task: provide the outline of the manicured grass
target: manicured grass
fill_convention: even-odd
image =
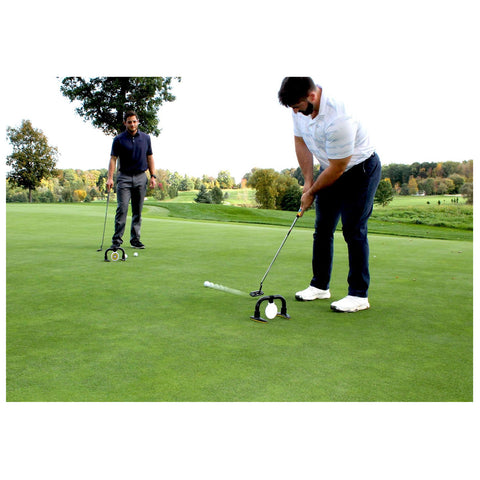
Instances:
[[[250,188],[245,188],[241,189],[230,189],[222,190],[226,197],[223,204],[230,205],[245,206],[250,207],[254,207],[258,204],[255,199],[255,190]],[[161,202],[163,203],[192,203],[198,194],[198,190],[191,190],[193,191],[178,192],[178,196],[173,199],[167,199]]]
[[[264,325],[250,320],[256,300],[248,296],[236,296],[203,287],[205,279],[247,292],[258,288],[259,282],[286,232],[285,226],[174,219],[157,204],[146,208],[142,239],[148,248],[135,257],[129,246],[127,262],[103,262],[103,253],[95,252],[101,242],[105,205],[99,204],[7,205],[7,401],[349,401],[473,401],[473,379],[472,242],[371,235],[371,310],[350,315],[331,312],[327,302],[302,303],[293,301],[294,292],[309,284],[312,228],[295,228],[264,284],[264,293],[284,295],[291,319],[276,318]],[[334,300],[346,295],[347,251],[340,233],[336,237],[336,255],[331,287]],[[109,214],[105,245],[109,245],[113,220],[113,207]],[[287,225],[293,220],[292,212],[281,212]]]

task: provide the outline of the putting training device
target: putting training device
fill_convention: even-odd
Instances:
[[[124,261],[126,260],[127,256],[123,248],[121,247],[117,247],[115,248],[110,248],[105,251],[104,260],[106,262],[114,261],[115,262],[119,260]],[[108,254],[109,252],[113,252],[110,255],[110,259],[108,259]],[[120,257],[119,251],[123,252],[121,257]]]
[[[205,287],[214,289],[228,293],[229,293],[242,296],[246,295],[246,293],[238,290],[223,286],[224,285],[215,284],[211,282],[205,280],[204,285]]]
[[[298,219],[301,215],[301,209],[300,209],[297,214],[293,222],[284,239],[276,253],[260,283],[260,286],[258,290],[250,292],[250,296],[255,297],[263,295],[263,293],[262,289],[263,283],[269,272],[272,266],[286,241]]]
[[[262,323],[268,323],[268,321],[260,316],[260,307],[263,302],[268,301],[265,311],[266,318],[272,319],[278,316],[283,318],[290,319],[290,317],[287,313],[286,301],[285,298],[279,295],[268,295],[270,296],[265,296],[259,299],[256,304],[254,314],[250,318],[255,321]],[[278,309],[274,302],[275,298],[281,300],[282,305],[280,314],[278,313]]]
[[[105,214],[104,227],[103,232],[101,245],[97,252],[102,251],[103,247],[105,231],[106,224],[108,211],[109,202],[110,194],[110,190],[108,190],[107,195],[107,201]]]

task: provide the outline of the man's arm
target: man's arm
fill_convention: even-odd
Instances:
[[[150,175],[150,182],[149,184],[150,188],[155,188],[156,183],[155,178],[152,176],[155,175],[155,167],[153,155],[148,155],[147,158],[147,162]]]
[[[108,177],[106,187],[107,185],[107,191],[110,191],[113,186],[114,182],[113,181],[113,177],[115,172],[117,161],[117,157],[112,155],[110,158],[108,173]]]
[[[329,186],[330,186],[338,180],[344,172],[352,157],[351,156],[341,159],[329,160],[329,166],[321,172],[314,184],[306,191],[304,190],[301,200],[301,211],[304,212],[311,207],[315,198],[315,194],[320,190]]]
[[[313,184],[313,156],[304,141],[302,137],[294,136],[295,144],[295,149],[297,160],[301,170],[304,177],[304,192],[310,189]]]

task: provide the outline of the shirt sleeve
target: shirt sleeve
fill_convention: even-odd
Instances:
[[[117,137],[115,137],[112,144],[111,152],[111,156],[119,157],[120,152],[119,151],[119,143]]]
[[[351,117],[341,116],[343,117],[338,117],[326,128],[326,152],[329,159],[339,159],[346,158],[354,154],[354,149],[357,126]]]
[[[299,120],[298,114],[295,114],[293,111],[292,114],[293,126],[294,136],[301,137],[302,137],[302,131]]]
[[[153,152],[151,144],[151,138],[148,134],[147,141],[147,148],[146,155],[148,156],[153,155]]]

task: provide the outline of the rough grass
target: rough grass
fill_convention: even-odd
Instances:
[[[398,222],[402,223],[453,228],[463,230],[468,230],[473,231],[473,206],[467,205],[425,205],[427,206],[407,207],[399,207],[401,206],[387,208],[383,210],[377,208],[372,215],[373,220],[388,222]]]
[[[375,205],[370,222],[370,232],[376,233],[446,239],[450,238],[461,239],[473,239],[473,205],[467,205],[465,199],[460,197],[444,196],[395,196],[392,202],[385,207]],[[292,217],[292,212],[284,212],[272,210],[263,210],[256,208],[255,191],[251,189],[227,190],[228,198],[222,206],[195,204],[194,199],[197,192],[179,192],[179,196],[172,200],[161,202],[152,201],[147,203],[152,206],[157,205],[166,208],[163,212],[173,217],[179,218],[205,220],[230,221],[287,225]],[[313,226],[314,220],[313,212],[309,211],[304,217],[299,227],[305,226],[309,228]],[[230,206],[237,206],[238,210],[226,208]],[[452,202],[458,197],[459,203]],[[456,231],[453,237],[450,230]]]

